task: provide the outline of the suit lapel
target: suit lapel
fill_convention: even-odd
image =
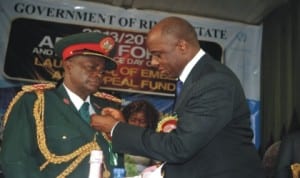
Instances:
[[[59,99],[57,100],[63,103],[63,109],[64,109],[75,114],[79,113],[78,112],[68,95],[66,91],[63,86],[64,85],[60,85],[56,90],[55,94]]]
[[[182,103],[182,102],[192,90],[192,85],[195,80],[199,80],[203,74],[207,73],[207,72],[204,67],[204,65],[210,57],[206,53],[196,64],[193,68],[189,75],[188,76],[181,90],[180,96],[176,99],[176,102],[174,108],[175,113],[181,105]]]

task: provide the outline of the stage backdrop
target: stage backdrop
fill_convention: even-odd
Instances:
[[[251,120],[255,135],[254,141],[259,147],[260,127],[259,115],[260,95],[260,63],[262,26],[256,26],[212,19],[151,11],[131,9],[126,9],[95,3],[73,1],[13,0],[1,0],[0,5],[0,63],[1,69],[0,88],[15,88],[24,83],[44,81],[57,81],[63,77],[61,61],[54,55],[53,46],[61,37],[78,32],[102,32],[112,36],[119,44],[115,59],[118,63],[118,69],[114,72],[108,73],[104,78],[104,84],[101,89],[119,94],[124,100],[124,104],[136,99],[144,98],[149,100],[161,111],[165,113],[171,111],[175,87],[174,79],[169,78],[162,74],[149,68],[150,56],[145,47],[145,36],[149,29],[161,19],[167,16],[174,15],[184,17],[193,24],[197,32],[200,43],[206,51],[231,68],[238,76],[244,88],[251,112]],[[6,105],[0,107],[5,109]]]

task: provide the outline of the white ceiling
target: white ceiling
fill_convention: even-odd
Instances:
[[[155,10],[183,14],[199,16],[241,22],[251,24],[259,24],[263,21],[264,17],[275,9],[284,4],[290,0],[83,0],[85,1],[98,2],[126,8],[132,8],[150,10]]]

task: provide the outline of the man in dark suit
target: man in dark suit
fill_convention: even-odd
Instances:
[[[65,37],[59,41],[55,46],[56,53],[62,60],[65,73],[62,84],[56,87],[52,84],[41,84],[26,86],[16,96],[12,101],[8,108],[4,118],[5,127],[0,158],[2,167],[6,178],[52,178],[57,177],[80,178],[87,178],[89,175],[89,159],[91,151],[96,150],[102,150],[104,157],[103,177],[106,178],[112,177],[113,169],[119,167],[123,167],[123,155],[112,152],[110,141],[104,133],[98,132],[91,127],[89,123],[89,115],[101,112],[102,108],[107,107],[120,108],[120,101],[116,98],[112,98],[114,101],[101,97],[104,94],[98,92],[104,72],[107,70],[112,70],[116,68],[116,64],[111,57],[113,49],[115,45],[112,38],[99,33],[80,33]],[[87,105],[86,110],[86,116],[80,114],[82,105]]]
[[[293,176],[291,165],[296,164],[300,164],[300,130],[296,132],[292,133],[283,138],[281,142],[278,155],[278,159],[276,161],[276,165],[275,178],[292,178]],[[298,171],[294,171],[296,172],[300,172],[299,168],[298,167]]]
[[[106,132],[111,133],[113,147],[115,151],[145,156],[166,162],[164,169],[166,178],[258,178],[264,177],[260,158],[252,142],[253,133],[250,127],[250,113],[242,87],[238,79],[229,68],[215,60],[201,49],[198,43],[197,35],[192,25],[182,18],[174,17],[169,17],[162,20],[151,29],[147,37],[147,46],[152,55],[151,64],[161,72],[166,74],[170,77],[176,77],[183,82],[181,93],[177,97],[174,110],[178,117],[177,128],[169,133],[156,133],[152,130],[135,127],[116,120],[122,120],[122,115],[117,111],[113,109],[104,109],[103,116],[97,115],[92,117],[91,125],[97,129]]]

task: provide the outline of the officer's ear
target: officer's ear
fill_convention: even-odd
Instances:
[[[67,59],[69,60],[63,60],[62,63],[64,70],[65,71],[69,71],[71,67],[72,63],[71,65],[71,59]]]

